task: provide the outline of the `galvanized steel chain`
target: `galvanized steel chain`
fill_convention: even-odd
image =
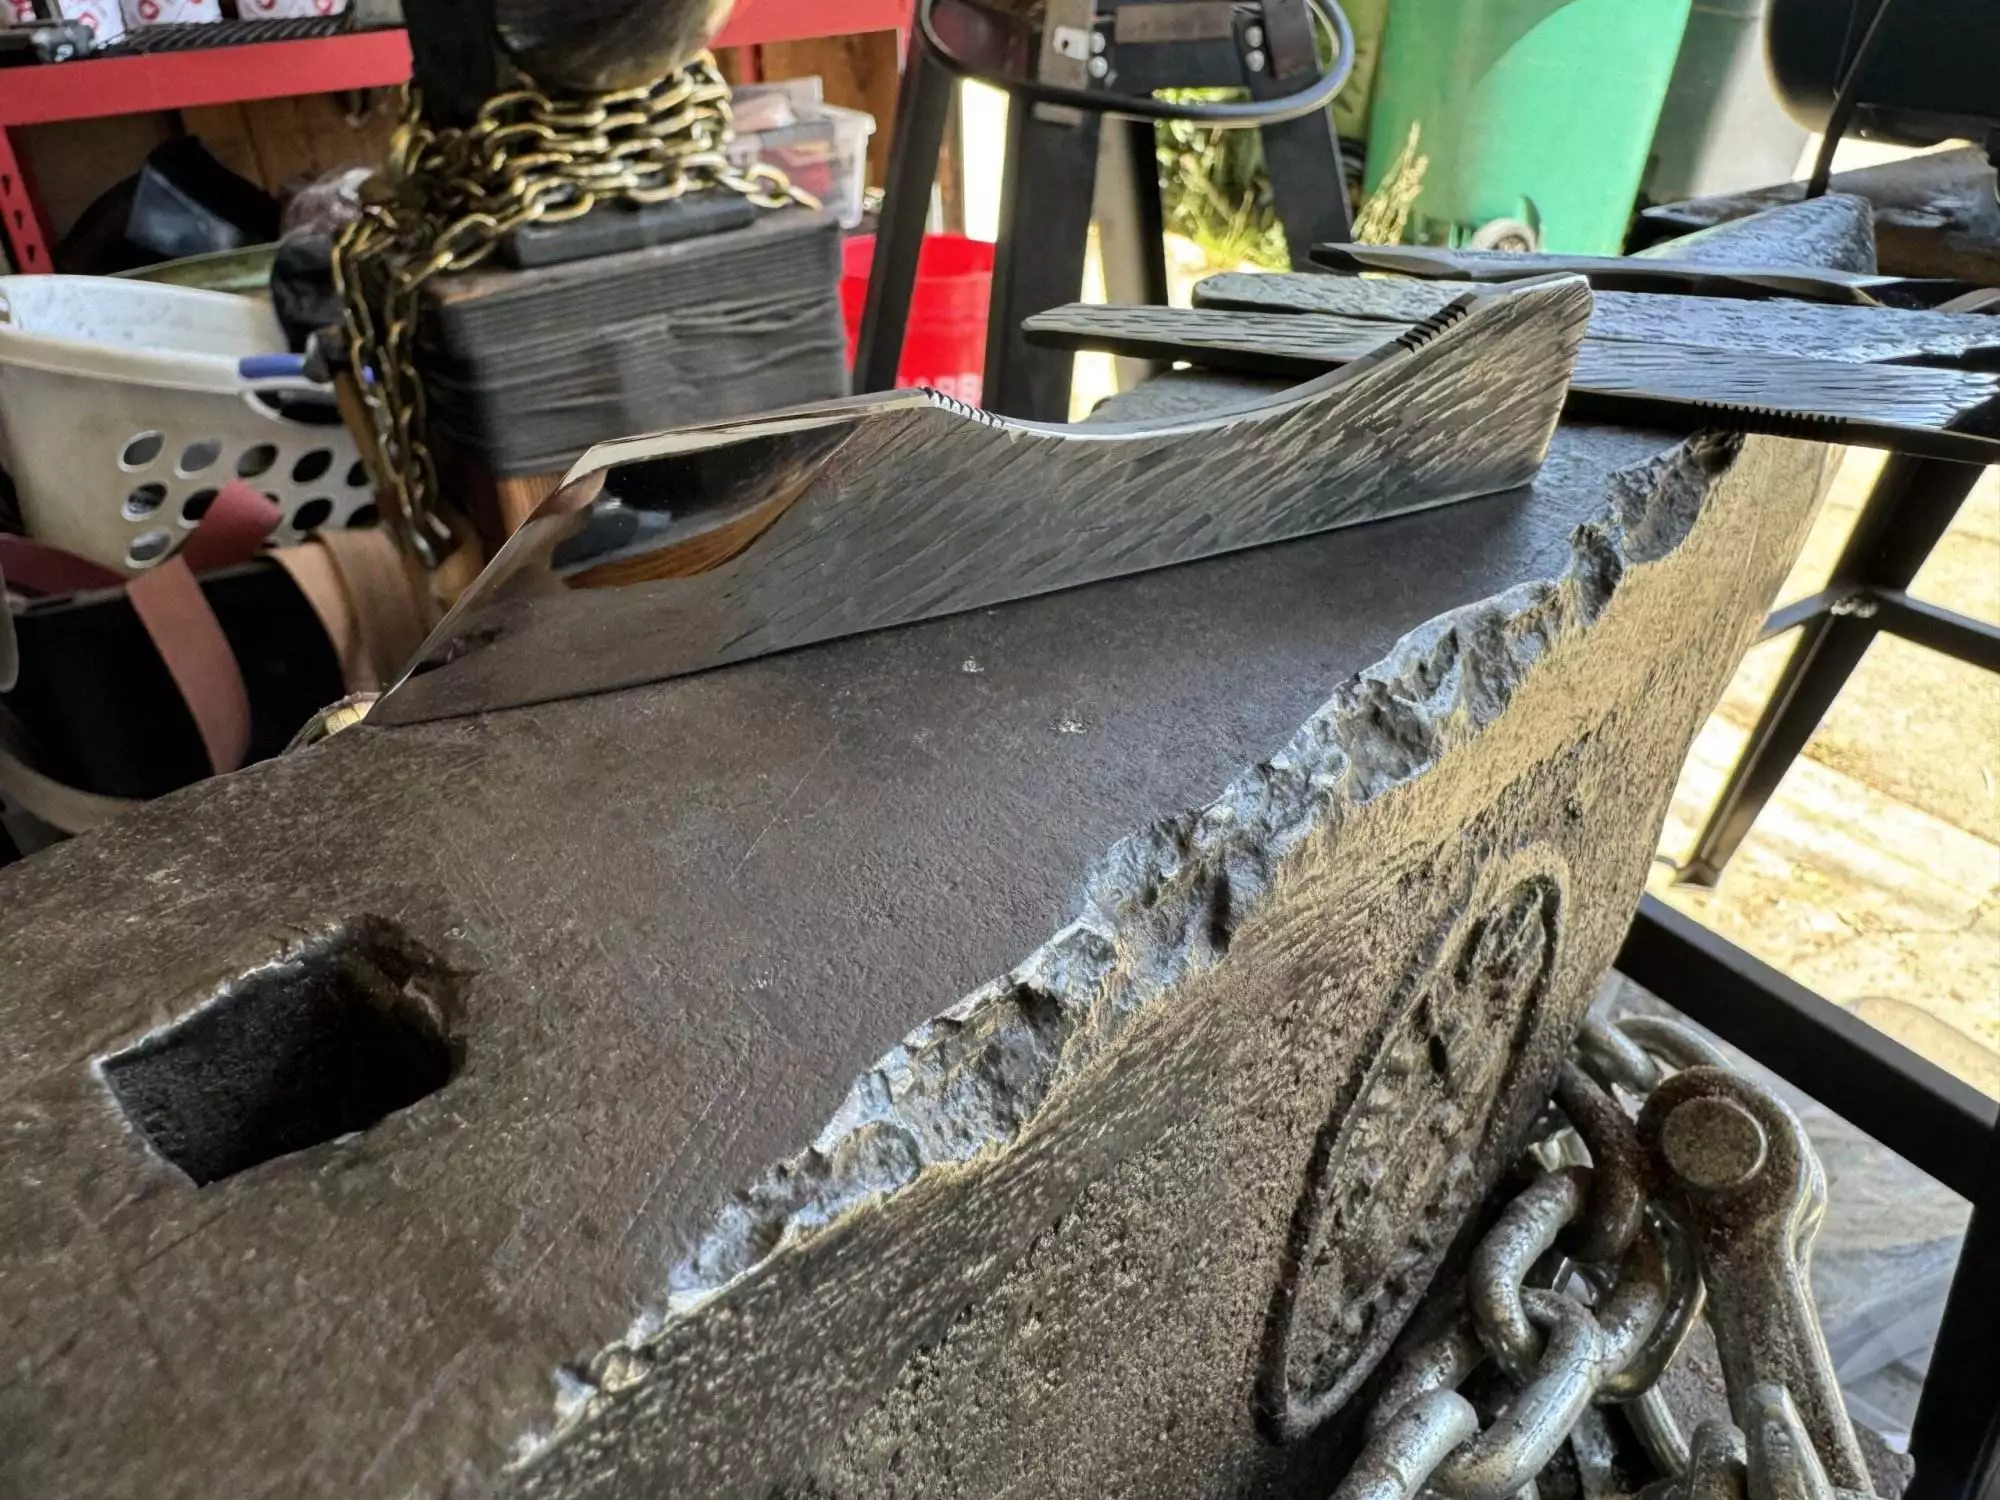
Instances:
[[[429,564],[450,541],[435,512],[436,470],[425,436],[425,399],[414,358],[422,293],[431,278],[482,264],[515,229],[569,222],[605,204],[656,205],[708,188],[737,193],[763,208],[820,204],[769,165],[735,166],[726,152],[733,133],[729,87],[706,52],[672,75],[645,86],[587,96],[554,98],[532,87],[515,88],[489,99],[467,127],[440,127],[426,119],[418,93],[412,88],[384,170],[372,184],[360,218],[342,233],[332,261],[357,388],[373,436],[371,462],[402,520],[404,539]]]
[[[1805,1278],[1812,1238],[1825,1209],[1825,1184],[1816,1156],[1792,1112],[1689,1029],[1659,1018],[1587,1024],[1528,1155],[1533,1177],[1503,1208],[1470,1257],[1456,1319],[1404,1353],[1384,1384],[1360,1455],[1335,1493],[1336,1500],[1502,1500],[1535,1493],[1535,1481],[1596,1405],[1618,1405],[1661,1478],[1648,1500],[1839,1500],[1871,1489],[1840,1400]],[[1688,1442],[1658,1387],[1705,1307],[1716,1332],[1734,1422],[1706,1422]],[[1490,1423],[1462,1390],[1481,1369],[1497,1369],[1504,1394]]]

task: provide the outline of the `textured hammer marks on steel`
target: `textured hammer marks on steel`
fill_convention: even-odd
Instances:
[[[1849,362],[1899,362],[1992,369],[2000,361],[2000,327],[1987,315],[1778,301],[1757,301],[1683,294],[1598,291],[1589,330],[1591,340],[1686,346]],[[1311,313],[1362,321],[1410,323],[1433,315],[1457,295],[1453,284],[1399,279],[1369,279],[1314,273],[1227,273],[1212,276],[1195,286],[1192,305],[1199,310],[1281,314]]]
[[[1252,406],[1170,427],[1049,427],[990,418],[928,392],[903,393],[608,446],[585,459],[569,485],[512,540],[427,645],[414,672],[375,710],[376,723],[411,722],[631,686],[836,637],[987,606],[1514,488],[1535,477],[1558,421],[1592,300],[1581,280],[1559,278],[1455,303],[1435,324],[1380,340],[1372,356]],[[737,526],[754,516],[755,536],[734,535],[712,568],[686,577],[685,555],[703,522]]]
[[[1618,416],[1618,398],[1719,402],[1920,428],[1986,430],[2000,398],[2000,379],[1987,373],[1880,365],[1701,347],[1670,341],[1641,342],[1593,337],[1585,339],[1574,368],[1573,392],[1594,402],[1584,414]],[[1260,376],[1304,376],[1337,364],[1375,346],[1384,324],[1352,315],[1077,305],[1040,313],[1026,324],[1032,340],[1071,349],[1098,349],[1139,358],[1191,360],[1209,367]]]
[[[1568,869],[1554,849],[1535,848],[1481,869],[1478,885],[1445,921],[1349,1083],[1333,1104],[1311,1161],[1274,1294],[1258,1381],[1259,1419],[1274,1437],[1290,1440],[1307,1435],[1346,1404],[1399,1335],[1483,1188],[1475,1165],[1509,1121],[1501,1106],[1510,1065],[1537,1024],[1559,948]]]

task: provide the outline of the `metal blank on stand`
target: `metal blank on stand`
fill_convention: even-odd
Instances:
[[[1128,160],[1113,179],[1130,185],[1130,232],[1110,237],[1106,278],[1121,294],[1164,301],[1166,279],[1152,122],[1103,118],[1163,87],[1245,87],[1254,101],[1288,101],[1310,84],[1319,67],[1306,0],[1267,0],[1257,9],[1183,0],[1127,0],[1104,26],[1061,27],[1059,7],[1051,5],[1036,81],[1089,84],[1090,104],[1052,103],[1024,92],[1012,92],[984,385],[986,406],[1011,416],[1060,421],[1067,416],[1073,355],[1028,345],[1019,326],[1027,317],[1074,300],[1080,290],[1105,132]],[[912,36],[855,373],[857,390],[894,388],[919,253],[955,78],[920,26]],[[1304,266],[1311,244],[1348,235],[1351,219],[1336,141],[1324,108],[1260,126],[1276,202],[1295,261]],[[1007,57],[1016,69],[1028,63],[1021,40],[983,11],[949,0],[935,11],[936,32],[957,56]]]

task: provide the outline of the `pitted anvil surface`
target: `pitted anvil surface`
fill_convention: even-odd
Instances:
[[[1378,1361],[1537,1106],[1630,918],[1679,762],[1795,555],[1821,486],[1820,447],[1567,428],[1532,489],[600,696],[419,727],[354,730],[321,748],[186,792],[0,876],[0,1329],[0,1491],[41,1497],[1315,1494],[1328,1486],[1326,1397]]]

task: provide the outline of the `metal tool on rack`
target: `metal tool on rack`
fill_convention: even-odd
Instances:
[[[1579,351],[1568,408],[1573,416],[1643,425],[1710,426],[1835,443],[1971,464],[2000,463],[2000,378],[1983,371],[1894,366],[1591,336]],[[1396,320],[1315,314],[1072,305],[1029,320],[1025,335],[1035,343],[1068,350],[1097,349],[1150,360],[1186,360],[1216,369],[1258,376],[1307,379],[1372,349]]]
[[[1327,269],[1355,273],[1377,272],[1448,280],[1499,282],[1554,273],[1582,274],[1598,289],[1700,294],[1740,298],[1781,297],[1841,304],[1928,308],[1979,290],[1968,283],[1800,267],[1733,266],[1638,257],[1569,255],[1409,246],[1373,246],[1331,242],[1313,247],[1312,262]]]

